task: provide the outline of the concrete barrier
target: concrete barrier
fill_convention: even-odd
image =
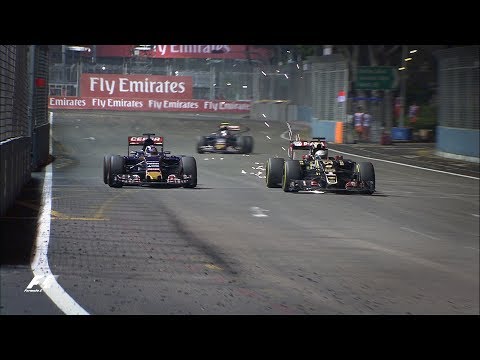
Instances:
[[[480,156],[479,152],[480,144],[480,130],[455,128],[437,126],[436,131],[436,152],[441,156],[451,158],[455,158],[466,161],[479,162]]]

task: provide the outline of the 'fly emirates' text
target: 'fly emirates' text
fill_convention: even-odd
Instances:
[[[167,81],[151,81],[147,78],[142,81],[134,81],[127,78],[118,78],[118,85],[116,80],[110,80],[99,77],[89,77],[89,88],[90,92],[94,92],[98,91],[103,92],[107,91],[110,96],[117,90],[117,85],[119,93],[184,93],[186,89],[185,86],[185,82],[178,82],[166,80]]]

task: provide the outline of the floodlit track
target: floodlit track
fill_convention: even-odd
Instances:
[[[265,163],[270,156],[286,156],[287,141],[280,136],[287,130],[285,124],[272,122],[266,124],[239,118],[230,122],[248,125],[255,140],[254,153],[249,155],[195,154],[196,137],[213,131],[220,120],[192,116],[171,118],[167,115],[63,112],[54,115],[53,135],[55,160],[52,167],[51,209],[48,259],[51,270],[66,293],[89,314],[479,314],[479,195],[478,180],[373,160],[350,157],[358,161],[371,161],[376,168],[377,191],[374,195],[294,194],[265,187]],[[127,154],[127,136],[152,132],[165,137],[165,149],[175,154],[194,155],[197,161],[199,185],[194,189],[167,189],[140,187],[109,188],[102,180],[102,165],[104,153]]]

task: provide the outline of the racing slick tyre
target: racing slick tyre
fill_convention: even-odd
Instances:
[[[125,159],[123,156],[117,155],[112,155],[110,158],[108,172],[108,185],[111,187],[121,187],[124,185],[120,182],[118,182],[114,181],[115,177],[115,175],[120,175],[124,173],[125,169]]]
[[[112,155],[113,154],[109,154],[104,156],[103,165],[103,179],[105,184],[108,184],[108,171],[110,164],[110,159]]]
[[[282,181],[283,169],[285,161],[283,158],[270,158],[267,160],[266,173],[266,186],[269,188],[280,188],[282,185]]]
[[[252,136],[244,136],[245,148],[245,153],[248,154],[252,153],[253,149],[254,141]]]
[[[207,140],[205,136],[201,136],[198,138],[197,145],[197,153],[201,154],[205,152],[201,149],[202,146],[206,146],[207,144]]]
[[[375,173],[374,168],[372,163],[368,162],[361,162],[357,164],[357,166],[358,180],[364,182],[368,187],[369,185],[369,189],[364,192],[367,194],[373,194],[375,191]]]
[[[246,140],[246,136],[238,136],[236,139],[236,144],[239,150],[239,153],[246,154],[248,153],[248,140]]]
[[[191,175],[191,179],[187,183],[182,186],[185,188],[195,188],[197,185],[197,170],[196,159],[190,156],[186,156],[181,158],[182,166],[182,175]]]
[[[299,180],[303,179],[301,166],[299,160],[286,160],[284,164],[282,182],[282,187],[285,193],[290,191],[295,192],[299,190],[290,190],[290,182],[293,180]]]

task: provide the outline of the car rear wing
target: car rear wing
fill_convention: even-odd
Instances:
[[[327,142],[325,137],[314,137],[316,138],[312,138],[311,144],[314,148],[315,147],[319,144],[322,144],[325,149],[327,148]]]
[[[297,150],[310,150],[317,147],[319,144],[323,144],[323,148],[327,148],[327,143],[325,137],[320,137],[312,138],[312,140],[302,140],[298,137],[297,136],[296,140],[292,140],[290,141],[290,145],[288,149],[288,154],[289,158],[294,159],[295,159],[295,155],[294,151]]]
[[[312,140],[301,140],[299,139],[290,141],[290,146],[292,150],[299,149],[307,150],[311,148],[311,147],[315,147],[319,144],[322,144],[326,149],[327,145],[326,138],[324,137],[314,137],[316,138],[312,138]]]
[[[295,140],[290,142],[290,148],[293,150],[309,150],[311,146],[311,142],[310,141],[300,140]]]
[[[233,131],[238,131],[240,130],[240,126],[236,125],[229,125],[227,128],[228,130]]]
[[[128,139],[128,144],[129,146],[140,145],[140,146],[144,144],[144,141],[149,137],[147,136],[129,136]],[[163,145],[163,137],[155,136],[154,136],[150,138],[154,141],[154,145]]]

